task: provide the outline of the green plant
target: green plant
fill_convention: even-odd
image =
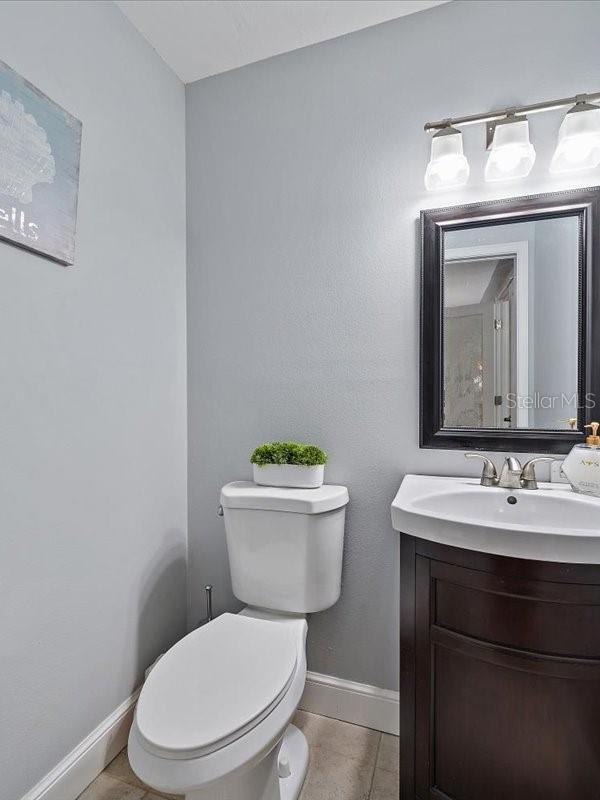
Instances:
[[[327,461],[327,454],[317,446],[298,442],[290,441],[286,442],[274,442],[262,444],[255,449],[251,456],[250,462],[258,466],[263,466],[269,464],[285,464],[309,466],[324,465]]]

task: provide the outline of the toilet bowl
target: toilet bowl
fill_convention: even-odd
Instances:
[[[306,646],[307,624],[304,614],[333,604],[339,596],[345,508],[349,496],[344,486],[302,490],[278,489],[239,482],[224,487],[221,494],[234,591],[241,600],[260,597],[264,607],[247,606],[239,615],[226,613],[187,635],[161,658],[149,674],[140,696],[129,736],[128,755],[133,771],[149,786],[170,794],[183,794],[187,800],[297,800],[308,766],[308,746],[303,733],[290,723],[301,699],[306,677]]]
[[[308,761],[308,749],[302,733],[289,724],[296,710],[304,688],[306,673],[305,644],[307,627],[305,619],[256,613],[247,610],[237,615],[225,614],[185,637],[162,658],[149,675],[139,700],[129,738],[129,757],[132,768],[145,783],[161,791],[184,795],[191,800],[210,798],[269,800],[295,797],[303,781]]]

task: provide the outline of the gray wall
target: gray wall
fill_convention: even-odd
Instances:
[[[183,632],[185,616],[186,495],[185,236],[184,90],[181,84],[111,2],[0,3],[0,58],[84,122],[75,266],[68,269],[0,242],[0,381],[1,387],[0,456],[0,799],[15,800],[52,768],[139,685],[143,668]]]
[[[348,485],[350,492],[343,595],[337,606],[309,620],[309,668],[389,688],[398,686],[398,537],[390,527],[389,504],[405,472],[476,474],[460,453],[418,449],[418,212],[422,208],[591,183],[598,177],[552,179],[547,170],[562,115],[548,114],[532,118],[530,130],[539,156],[529,179],[506,185],[483,183],[484,133],[480,125],[465,130],[465,148],[473,168],[469,186],[451,194],[426,195],[422,182],[430,144],[422,129],[424,121],[512,104],[549,99],[598,88],[600,2],[456,2],[192,84],[187,87],[188,179],[189,508],[193,620],[202,615],[202,585],[209,580],[217,584],[218,607],[233,609],[222,524],[214,515],[221,483],[250,476],[248,453],[264,439],[288,437],[317,441],[331,453],[326,480]]]

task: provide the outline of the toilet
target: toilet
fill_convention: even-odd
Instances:
[[[328,484],[316,489],[275,488],[239,481],[224,485],[220,496],[234,595],[247,606],[238,614],[226,613],[187,635],[169,650],[151,670],[141,692],[129,736],[128,753],[131,766],[142,781],[161,792],[185,795],[186,800],[297,800],[308,767],[308,745],[302,732],[291,723],[304,689],[306,674],[306,614],[324,610],[336,603],[340,593],[347,488]]]

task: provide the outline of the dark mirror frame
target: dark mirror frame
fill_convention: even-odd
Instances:
[[[528,452],[565,454],[584,437],[584,425],[593,419],[600,419],[600,187],[593,187],[421,211],[422,253],[421,287],[420,414],[420,444],[421,448],[476,449],[495,451]],[[578,420],[576,430],[469,428],[443,428],[443,291],[444,235],[446,231],[522,221],[532,221],[564,216],[578,216],[580,233],[579,276]],[[596,409],[585,409],[585,398],[590,393],[596,400]]]

